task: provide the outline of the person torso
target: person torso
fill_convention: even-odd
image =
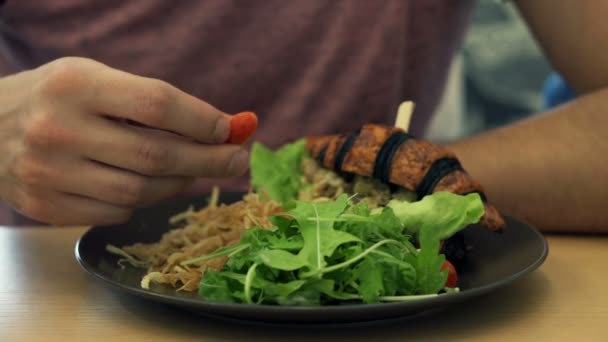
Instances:
[[[370,121],[391,123],[399,101],[412,98],[418,104],[412,127],[413,133],[422,134],[442,88],[442,82],[452,53],[459,42],[471,5],[471,1],[421,0],[390,0],[378,1],[356,0],[191,0],[166,1],[162,0],[57,0],[51,1],[7,0],[1,14],[5,36],[3,55],[11,68],[29,68],[63,56],[81,56],[93,58],[116,68],[142,75],[162,79],[231,113],[246,110],[256,111],[261,117],[260,130],[256,138],[274,146],[304,134],[317,134],[348,130]],[[7,28],[18,36],[7,44]]]

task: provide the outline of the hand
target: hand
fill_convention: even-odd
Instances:
[[[22,213],[35,219],[55,224],[108,224],[122,222],[128,218],[136,207],[174,195],[188,185],[196,177],[235,176],[245,173],[247,166],[247,152],[237,145],[224,143],[229,135],[229,116],[208,104],[161,81],[129,74],[88,59],[78,58],[63,58],[35,69],[0,79],[0,196]],[[136,122],[140,127],[126,123]]]

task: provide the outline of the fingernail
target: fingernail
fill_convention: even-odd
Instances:
[[[249,156],[248,152],[244,150],[240,150],[240,151],[234,154],[229,164],[228,171],[229,175],[238,176],[243,175],[247,171],[249,163]]]
[[[223,115],[217,119],[213,133],[213,138],[215,142],[220,143],[224,143],[228,139],[230,131],[230,124],[228,116],[224,115]]]

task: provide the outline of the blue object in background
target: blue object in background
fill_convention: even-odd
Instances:
[[[555,73],[552,73],[547,80],[544,85],[543,91],[544,103],[544,108],[549,109],[558,106],[575,98],[574,93],[561,76]]]

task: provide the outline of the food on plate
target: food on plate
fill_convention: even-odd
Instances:
[[[149,288],[149,283],[168,284],[182,291],[194,291],[198,290],[203,272],[207,269],[220,269],[226,261],[226,257],[219,258],[184,266],[180,265],[182,261],[212,253],[221,247],[237,244],[241,238],[246,228],[255,227],[266,229],[273,227],[268,217],[283,212],[281,205],[274,201],[260,198],[257,194],[246,194],[241,201],[227,205],[218,203],[218,190],[214,189],[208,205],[201,210],[196,211],[191,208],[170,218],[170,224],[176,228],[163,235],[159,242],[150,244],[138,243],[120,248],[108,246],[109,250],[124,257],[120,263],[128,262],[135,266],[147,268],[148,272],[141,282],[142,288]]]
[[[433,143],[415,138],[398,128],[373,124],[369,124],[348,135],[341,135],[310,137],[306,139],[308,148],[316,160],[325,168],[334,170],[347,175],[356,175],[378,180],[375,184],[393,184],[416,193],[419,199],[434,192],[447,191],[462,195],[475,192],[480,194],[485,203],[485,213],[481,221],[482,225],[491,230],[499,229],[505,227],[505,222],[496,209],[485,201],[483,187],[469,176],[453,153]]]
[[[448,275],[445,286],[449,288],[453,288],[457,286],[458,280],[458,278],[455,267],[453,265],[449,260],[446,260],[443,265],[441,269],[442,270],[447,269],[448,271]]]
[[[141,283],[143,288],[166,285],[185,291],[196,291],[207,301],[283,305],[321,305],[349,302],[369,303],[416,300],[458,290],[456,261],[464,255],[464,244],[458,237],[459,231],[474,223],[481,223],[490,230],[504,228],[504,221],[493,207],[487,203],[482,188],[463,171],[454,155],[431,143],[413,138],[396,128],[377,125],[365,125],[357,133],[343,136],[310,137],[285,145],[275,152],[255,142],[251,155],[251,191],[236,203],[220,205],[216,188],[207,206],[197,211],[192,208],[171,218],[172,229],[156,243],[117,247],[108,245],[108,251],[122,255],[121,262],[148,269]]]

